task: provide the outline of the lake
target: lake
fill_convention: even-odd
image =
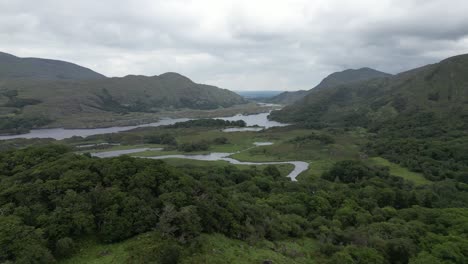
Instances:
[[[141,127],[155,127],[174,124],[178,122],[184,122],[190,120],[189,118],[178,118],[174,119],[170,118],[165,118],[155,122],[146,124],[131,126],[120,126],[104,128],[84,129],[66,129],[62,128],[42,129],[34,129],[29,132],[24,134],[0,136],[0,140],[5,140],[19,138],[51,138],[59,140],[69,138],[76,136],[85,137],[93,135],[101,134],[114,133],[126,131]],[[257,131],[266,128],[282,126],[286,126],[289,124],[285,124],[274,121],[268,120],[269,113],[259,113],[261,114],[245,115],[237,115],[230,117],[218,117],[212,119],[219,119],[231,121],[244,120],[249,127],[241,128],[233,128],[237,131]],[[229,130],[225,132],[235,132]],[[251,127],[253,126],[260,126],[258,127]]]

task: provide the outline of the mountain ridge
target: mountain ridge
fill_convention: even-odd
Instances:
[[[393,75],[383,72],[367,67],[357,69],[347,69],[339,72],[335,72],[330,74],[323,79],[320,83],[313,88],[307,91],[303,90],[291,92],[284,92],[280,94],[269,99],[268,102],[272,103],[287,104],[285,105],[291,104],[301,99],[310,93],[311,91],[316,90],[324,89],[335,86],[347,83],[357,82],[370,79],[388,77]]]
[[[5,127],[8,133],[22,131],[29,128],[35,128],[43,126],[50,121],[61,120],[84,116],[86,120],[95,120],[95,116],[106,115],[105,120],[119,118],[129,113],[156,113],[162,111],[172,111],[184,109],[205,110],[213,110],[248,103],[243,97],[229,90],[209,85],[195,83],[189,78],[178,73],[170,72],[152,76],[134,75],[108,78],[83,67],[71,63],[44,59],[33,59],[34,63],[29,63],[27,59],[18,58],[10,54],[2,53],[0,57],[0,133]],[[51,64],[55,66],[46,68],[45,71],[33,71],[35,67],[30,66]],[[57,68],[57,65],[65,65],[70,68]]]
[[[406,71],[393,76],[340,85],[323,89],[313,90],[306,96],[292,105],[287,106],[281,110],[273,113],[272,118],[276,120],[289,122],[334,123],[347,119],[352,120],[354,115],[355,120],[366,119],[362,124],[382,121],[393,118],[399,115],[416,111],[423,111],[434,112],[447,115],[451,110],[457,108],[466,111],[468,98],[468,78],[466,73],[468,69],[468,54],[464,54],[445,59],[437,63],[424,66]]]
[[[90,69],[77,64],[60,60],[26,57],[24,58],[15,56],[11,54],[3,52],[0,52],[0,79],[19,79],[23,78],[28,79],[51,80],[75,80],[96,79],[105,78],[105,76]]]

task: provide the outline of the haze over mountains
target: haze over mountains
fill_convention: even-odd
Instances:
[[[316,86],[312,90],[318,90],[329,87],[337,86],[337,85],[355,82],[367,80],[371,79],[391,76],[391,74],[386,73],[369,68],[365,67],[358,69],[348,69],[340,72],[336,72],[329,75],[325,78]],[[307,95],[311,90],[305,91],[301,90],[299,91],[289,92],[285,92],[271,98],[269,102],[273,103],[286,104],[290,104],[295,102]]]

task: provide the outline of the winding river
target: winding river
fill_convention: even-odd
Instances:
[[[255,146],[244,150],[233,153],[229,153],[215,152],[207,154],[189,155],[180,154],[172,155],[168,155],[148,157],[137,157],[141,158],[158,159],[168,159],[172,158],[187,159],[205,161],[226,161],[232,164],[239,165],[269,165],[288,164],[292,164],[295,168],[287,175],[292,181],[296,181],[296,177],[300,174],[308,169],[309,165],[307,162],[301,161],[293,161],[271,162],[245,162],[230,158],[231,155],[239,153],[260,146],[264,146],[271,145],[274,143],[268,142],[255,142],[254,144]],[[149,150],[163,150],[160,148],[155,149],[147,148],[134,148],[136,149],[120,150],[92,153],[93,156],[103,158],[121,156],[119,155],[133,154]]]

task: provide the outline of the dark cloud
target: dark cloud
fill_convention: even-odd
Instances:
[[[145,0],[127,1],[122,0],[80,1],[41,0],[0,0],[0,50],[22,56],[31,56],[61,59],[75,62],[94,69],[109,76],[132,74],[154,75],[169,71],[177,71],[197,81],[237,90],[246,89],[284,89],[291,90],[311,88],[329,73],[347,68],[370,67],[394,73],[437,61],[450,56],[468,52],[468,2],[464,0],[384,0],[380,1],[362,0],[345,1],[331,0],[268,0],[249,1],[245,0],[182,0],[160,1]]]

